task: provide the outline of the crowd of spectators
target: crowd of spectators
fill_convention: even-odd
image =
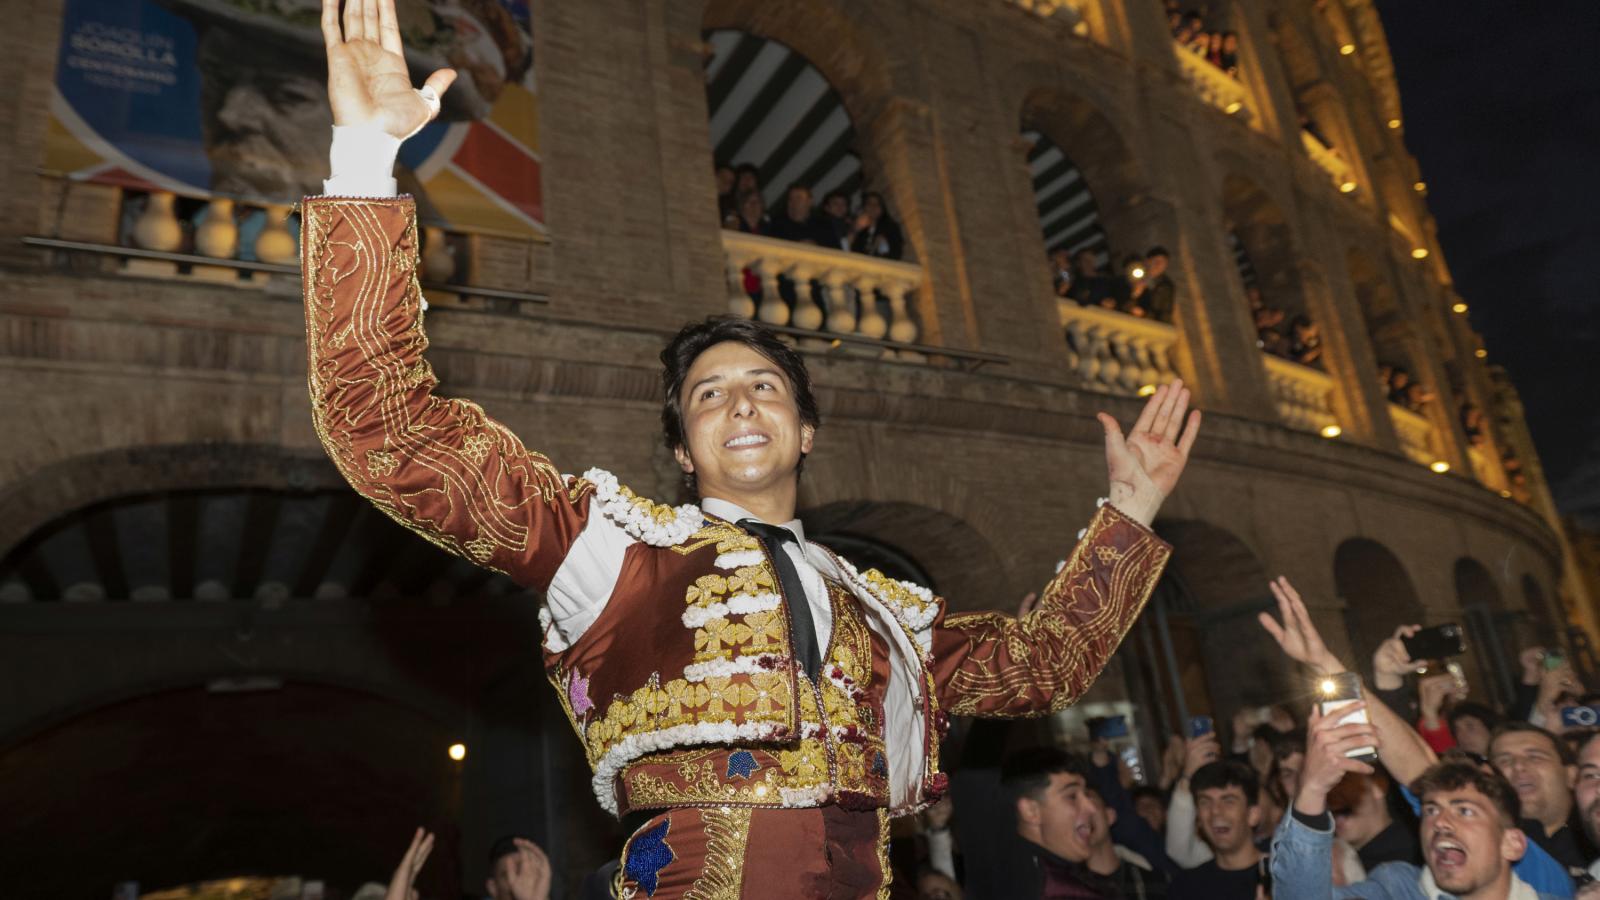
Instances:
[[[1427,407],[1436,400],[1436,394],[1424,384],[1416,379],[1403,367],[1380,362],[1378,376],[1380,387],[1386,391],[1388,402],[1417,413],[1424,413]],[[1463,408],[1463,426],[1466,412]]]
[[[1386,900],[1544,900],[1600,897],[1600,729],[1594,726],[1600,693],[1590,693],[1561,652],[1534,646],[1523,651],[1515,699],[1503,708],[1469,697],[1461,669],[1448,660],[1411,659],[1406,644],[1421,627],[1406,624],[1377,648],[1359,702],[1335,710],[1312,703],[1245,708],[1232,717],[1226,741],[1207,717],[1195,717],[1188,735],[1172,735],[1148,783],[1138,784],[1126,756],[1105,736],[1062,748],[1058,741],[1010,750],[989,774],[973,745],[1007,743],[978,733],[991,723],[973,723],[951,783],[957,806],[943,805],[921,821],[917,898],[1004,898],[1156,898],[1224,900],[1371,898]],[[1261,625],[1292,663],[1304,666],[1308,684],[1355,669],[1328,650],[1294,587],[1280,578],[1271,584],[1279,614],[1263,613]],[[994,822],[964,824],[970,804],[977,819],[990,795],[1001,798],[1005,836],[996,840]]]
[[[1177,0],[1167,0],[1164,5],[1172,38],[1191,52],[1203,58],[1232,77],[1238,78],[1238,62],[1239,38],[1237,32],[1208,29],[1203,14],[1196,9],[1183,10]]]
[[[1111,719],[1089,719],[1087,739],[1068,742],[1022,723],[975,720],[957,729],[950,795],[892,833],[889,856],[896,873],[891,896],[903,900],[1274,900],[1600,900],[1600,693],[1590,691],[1561,651],[1533,646],[1522,651],[1513,699],[1502,707],[1470,696],[1462,669],[1450,659],[1413,659],[1408,644],[1422,626],[1402,625],[1375,650],[1357,702],[1333,709],[1309,701],[1318,682],[1356,670],[1328,649],[1294,587],[1281,577],[1270,584],[1278,614],[1261,613],[1261,626],[1289,663],[1301,666],[1308,689],[1291,703],[1245,707],[1232,714],[1224,734],[1208,716],[1196,716],[1167,741],[1156,767],[1136,767]],[[552,865],[538,846],[522,836],[495,841],[483,894],[492,900],[547,900],[552,894]],[[369,884],[353,895],[361,900],[409,900],[434,838],[418,828],[389,885]],[[610,898],[618,864],[613,859],[564,894],[579,900]]]
[[[1175,298],[1175,285],[1168,272],[1170,253],[1160,245],[1150,248],[1142,257],[1130,255],[1123,258],[1119,268],[1112,269],[1100,266],[1100,252],[1085,247],[1074,253],[1069,248],[1057,248],[1049,253],[1049,265],[1056,296],[1074,301],[1081,306],[1096,306],[1165,323],[1171,321]]]
[[[1258,287],[1252,286],[1246,287],[1246,294],[1258,340],[1257,345],[1263,352],[1291,360],[1300,364],[1319,368],[1323,367],[1323,341],[1318,324],[1303,313],[1289,317],[1283,309],[1266,303]]]
[[[816,205],[810,187],[798,181],[788,187],[782,208],[769,215],[763,197],[759,173],[755,165],[718,163],[716,169],[719,211],[723,227],[732,230],[889,259],[901,259],[904,251],[904,239],[899,225],[890,214],[882,194],[874,191],[864,192],[853,210],[850,197],[842,191],[831,191]]]

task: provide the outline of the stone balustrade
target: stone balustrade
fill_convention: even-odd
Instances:
[[[726,257],[729,310],[736,315],[816,333],[816,337],[800,337],[801,346],[826,347],[836,335],[852,336],[902,344],[915,344],[920,330],[907,305],[907,297],[922,284],[925,274],[919,265],[724,229],[722,233]],[[920,351],[854,342],[850,345],[889,359],[921,360]],[[759,281],[759,297],[754,299],[744,285],[747,270]]]
[[[1490,456],[1482,447],[1470,446],[1468,450],[1469,461],[1473,470],[1473,475],[1480,484],[1486,487],[1498,489],[1503,479],[1497,476],[1496,467]]]
[[[1337,152],[1326,146],[1308,131],[1303,128],[1300,133],[1305,151],[1315,164],[1329,175],[1336,188],[1343,193],[1353,192],[1357,187],[1352,167]]]
[[[1174,52],[1183,75],[1203,100],[1229,115],[1239,115],[1246,118],[1249,114],[1247,89],[1241,82],[1209,62],[1204,57],[1193,52],[1180,42],[1173,40]]]
[[[1440,458],[1435,445],[1433,426],[1426,417],[1396,404],[1388,404],[1389,414],[1403,451],[1408,458],[1423,465],[1431,465]]]
[[[123,275],[294,291],[299,281],[299,222],[289,204],[248,204],[221,197],[199,196],[187,197],[164,191],[139,191],[106,184],[71,181],[48,175],[43,180],[62,211],[50,233],[24,237],[24,243],[57,251],[98,254]],[[527,239],[452,232],[437,226],[423,225],[419,275],[431,306],[476,311],[524,313],[523,303],[545,303],[546,296],[524,290],[527,271]]]
[[[1132,395],[1146,393],[1176,377],[1170,353],[1177,340],[1177,332],[1173,325],[1094,306],[1081,306],[1071,300],[1058,299],[1060,319],[1066,334],[1069,364],[1089,389],[1111,393]]]
[[[1074,34],[1082,36],[1088,33],[1088,27],[1084,19],[1082,7],[1083,0],[1007,0],[1010,4],[1045,19],[1062,22],[1071,28]]]
[[[1327,373],[1274,355],[1262,354],[1274,400],[1280,418],[1289,428],[1332,436],[1339,432],[1328,429],[1339,427],[1332,408],[1333,380]]]

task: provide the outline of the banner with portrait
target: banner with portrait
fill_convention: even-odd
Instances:
[[[194,196],[224,196],[251,203],[289,203],[318,192],[327,173],[331,120],[326,95],[326,65],[320,26],[320,0],[66,0],[44,167],[66,177]],[[403,43],[415,84],[436,68],[453,66],[460,76],[446,96],[440,117],[403,144],[396,173],[402,190],[416,195],[423,220],[457,230],[535,237],[544,234],[537,101],[528,0],[396,0]]]

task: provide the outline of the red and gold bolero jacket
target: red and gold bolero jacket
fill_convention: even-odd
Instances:
[[[439,398],[425,352],[414,207],[410,198],[363,200],[318,197],[303,203],[302,248],[311,398],[317,434],[350,485],[388,515],[439,546],[544,593],[592,516],[604,516],[631,538],[610,596],[594,620],[569,641],[542,610],[546,671],[588,755],[597,798],[610,811],[703,803],[778,806],[857,805],[910,813],[943,793],[937,752],[948,715],[1029,716],[1064,709],[1091,685],[1142,609],[1171,551],[1158,537],[1104,503],[1030,615],[954,614],[924,588],[853,567],[818,544],[804,550],[829,587],[835,621],[822,676],[814,686],[790,656],[788,602],[761,544],[738,527],[689,505],[671,508],[638,497],[602,469],[567,477],[469,401]]]

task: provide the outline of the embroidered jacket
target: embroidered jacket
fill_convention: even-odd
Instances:
[[[380,510],[437,545],[544,593],[592,516],[603,516],[633,538],[605,607],[569,643],[544,609],[546,671],[587,753],[597,797],[607,810],[701,803],[812,806],[835,802],[911,812],[943,793],[937,750],[949,715],[1030,716],[1063,709],[1090,686],[1141,610],[1171,551],[1164,542],[1105,503],[1031,613],[1021,620],[997,613],[953,614],[925,588],[854,567],[818,544],[807,544],[805,556],[825,577],[836,619],[822,676],[814,686],[790,655],[789,601],[760,543],[737,526],[688,505],[670,508],[637,496],[602,469],[567,477],[469,401],[435,396],[436,379],[425,358],[415,212],[410,198],[360,200],[318,197],[303,203],[302,252],[310,389],[316,432],[342,475]]]

